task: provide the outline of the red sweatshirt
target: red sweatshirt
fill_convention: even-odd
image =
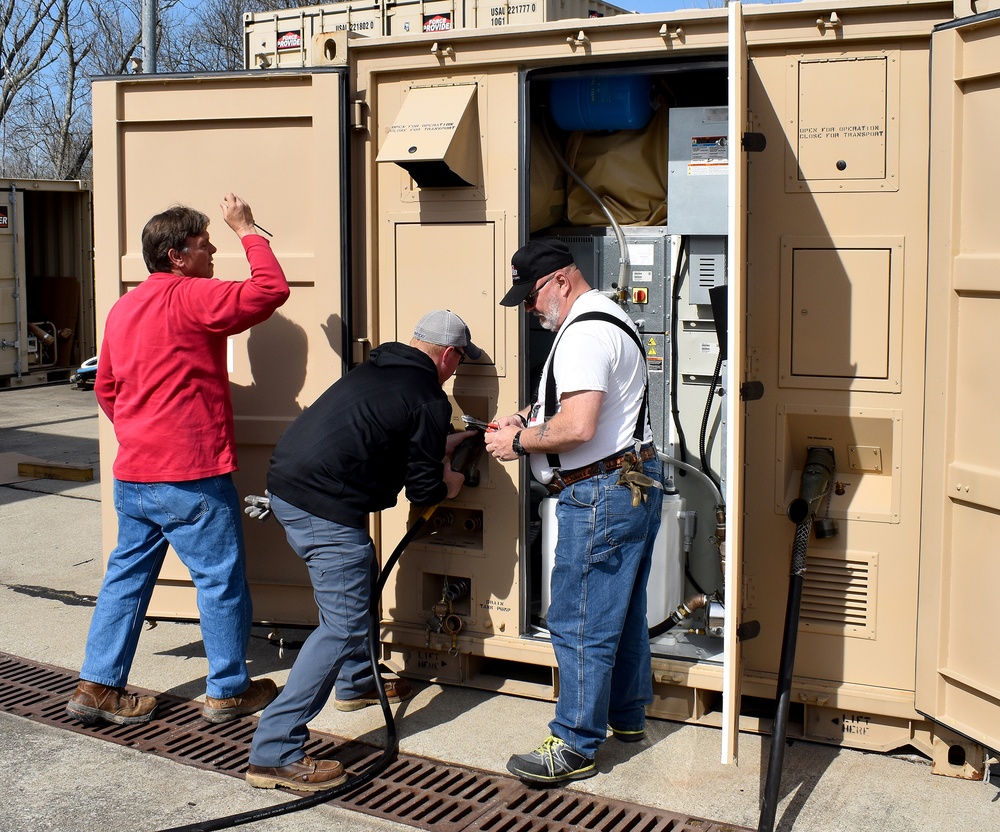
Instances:
[[[108,315],[94,389],[100,406],[112,422],[120,446],[112,471],[117,480],[137,482],[180,482],[220,475],[237,470],[233,415],[227,368],[227,338],[267,319],[289,296],[288,284],[267,240],[254,234],[242,238],[252,276],[243,282],[155,273],[116,302]]]

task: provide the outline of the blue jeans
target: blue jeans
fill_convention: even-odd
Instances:
[[[556,509],[558,536],[551,580],[551,603],[546,617],[559,669],[559,687],[555,719],[549,724],[550,732],[590,759],[605,739],[608,724],[623,730],[642,730],[645,720],[645,706],[652,701],[652,672],[648,637],[646,589],[653,545],[661,518],[662,491],[650,487],[647,500],[632,508],[630,488],[617,485],[618,470],[575,483],[560,493]],[[662,483],[662,466],[656,458],[644,463],[644,473]]]
[[[298,508],[272,494],[271,509],[285,530],[288,543],[307,565],[319,613],[319,623],[303,644],[280,694],[261,714],[251,746],[249,762],[256,766],[279,767],[298,761],[304,756],[303,747],[309,736],[307,726],[322,710],[335,686],[338,699],[358,698],[374,688],[375,682],[367,651],[368,615],[370,596],[377,577],[374,546],[366,529],[357,529],[318,517]]]
[[[90,627],[81,678],[117,688],[126,685],[149,601],[168,546],[172,546],[189,571],[196,588],[202,636],[208,661],[207,694],[215,698],[228,698],[242,693],[251,682],[246,668],[246,651],[252,623],[252,603],[247,579],[239,497],[230,475],[173,483],[139,483],[114,480],[114,503],[118,518],[118,542],[110,557]]]

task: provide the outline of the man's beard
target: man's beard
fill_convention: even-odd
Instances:
[[[554,332],[558,329],[559,321],[559,297],[554,297],[542,308],[537,306],[534,311],[543,329]]]

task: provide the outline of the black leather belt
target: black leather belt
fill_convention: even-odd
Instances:
[[[590,478],[599,474],[612,472],[621,468],[626,454],[633,451],[627,451],[603,459],[589,465],[567,471],[554,471],[553,480],[546,486],[551,494],[558,494],[566,487],[580,481]],[[650,444],[642,447],[640,451],[640,460],[647,461],[656,457],[655,447]]]

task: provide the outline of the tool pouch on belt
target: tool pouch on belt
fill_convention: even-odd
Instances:
[[[663,489],[663,485],[644,473],[642,461],[636,453],[630,451],[624,454],[617,484],[628,486],[631,491],[632,507],[638,507],[640,501],[645,502],[648,498],[648,488],[653,487]]]

